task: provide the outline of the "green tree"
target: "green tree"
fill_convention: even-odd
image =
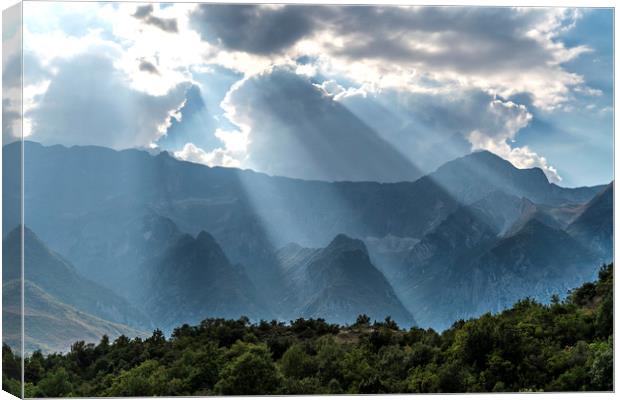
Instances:
[[[277,370],[266,345],[262,344],[250,344],[238,343],[233,351],[238,354],[231,359],[224,367],[219,380],[215,386],[215,392],[224,395],[244,395],[275,394],[280,386],[281,380]]]
[[[317,364],[313,357],[306,353],[302,345],[298,344],[294,344],[283,354],[281,361],[281,366],[283,374],[287,377],[300,379],[313,376],[317,370]]]
[[[20,380],[21,378],[21,358],[14,354],[11,348],[7,345],[3,343],[2,348],[2,373],[8,377],[13,379]]]
[[[613,347],[611,344],[612,338],[610,337],[608,342],[604,342],[594,345],[594,355],[589,375],[590,375],[592,384],[594,390],[605,391],[609,391],[613,390]]]
[[[45,362],[43,354],[37,350],[30,357],[25,360],[25,377],[26,381],[33,382],[38,382],[43,376],[45,371],[44,366],[44,362]]]
[[[362,326],[369,326],[371,320],[369,316],[365,314],[361,314],[360,316],[359,314],[354,325],[359,327]]]
[[[367,384],[375,377],[376,373],[370,362],[370,355],[365,351],[362,348],[356,347],[347,352],[340,363],[343,377],[342,382],[350,393],[359,393],[359,389],[363,382]]]
[[[63,397],[69,395],[72,390],[72,380],[65,368],[61,367],[43,377],[37,385],[37,397]]]
[[[411,370],[407,379],[407,390],[414,393],[436,393],[440,391],[440,386],[439,377],[436,371],[436,367],[434,364],[424,367],[420,366],[416,367]]]
[[[318,375],[323,383],[328,383],[333,380],[336,380],[339,384],[343,381],[341,362],[345,353],[343,348],[335,342],[332,336],[324,336],[317,340],[317,353]]]
[[[185,325],[175,330],[168,340],[159,330],[147,339],[120,337],[112,343],[105,335],[97,346],[77,341],[66,354],[44,354],[36,351],[24,359],[26,382],[23,389],[27,397],[201,395],[226,394],[280,394],[437,392],[613,390],[613,343],[612,338],[613,266],[601,269],[598,281],[578,288],[565,300],[545,305],[528,298],[500,313],[457,322],[441,333],[416,327],[404,332],[388,320],[359,328],[368,321],[360,315],[358,326],[338,326],[319,319],[299,319],[289,324],[275,321],[252,324],[245,318],[235,320],[207,319],[197,326]],[[3,345],[3,388],[19,396],[21,389],[21,360],[8,346]]]
[[[123,371],[119,376],[114,379],[112,385],[107,391],[106,395],[118,397],[131,396],[151,396],[174,395],[178,388],[179,382],[170,382],[166,373],[164,366],[160,365],[158,361],[154,360],[147,360],[138,366],[127,371]]]
[[[173,378],[177,378],[185,382],[187,391],[191,394],[199,393],[208,393],[212,391],[218,379],[222,361],[222,352],[213,341],[208,343],[196,350],[190,349],[184,350],[181,356],[177,360],[173,362],[168,371],[169,375]]]
[[[314,377],[306,377],[300,380],[292,378],[287,378],[284,383],[283,394],[294,395],[328,394],[330,393],[327,389],[322,386],[318,378]]]

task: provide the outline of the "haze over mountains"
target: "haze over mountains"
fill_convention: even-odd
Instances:
[[[147,332],[129,326],[147,328],[151,325],[150,318],[139,311],[127,301],[110,290],[80,276],[70,263],[44,245],[33,232],[24,228],[24,247],[25,273],[24,292],[25,340],[26,350],[63,351],[76,341],[83,340],[98,341],[104,333],[114,337],[124,334],[131,337],[146,335]],[[14,348],[20,348],[20,305],[21,291],[19,258],[21,230],[18,226],[11,231],[3,241],[2,263],[3,279],[3,321],[5,337],[4,341]]]
[[[105,320],[147,330],[157,327],[167,330],[183,323],[195,323],[206,317],[216,317],[289,320],[301,317],[321,317],[338,323],[351,323],[362,312],[377,320],[389,316],[403,326],[414,325],[444,329],[458,318],[468,318],[490,311],[498,311],[527,296],[548,302],[552,294],[565,295],[567,290],[595,277],[600,265],[612,259],[613,185],[568,189],[549,183],[541,169],[518,169],[490,152],[479,152],[448,162],[436,171],[415,181],[394,183],[305,181],[228,168],[211,168],[178,160],[165,153],[154,155],[138,150],[116,151],[100,147],[47,147],[25,142],[25,203],[28,238],[39,256],[26,264],[26,278],[66,304]],[[33,277],[57,265],[71,266],[72,287],[47,288]],[[6,161],[16,158],[19,147],[13,144],[2,149]],[[19,222],[5,217],[3,231],[8,233]],[[5,197],[19,183],[3,180]],[[105,306],[89,303],[87,293],[105,301]]]

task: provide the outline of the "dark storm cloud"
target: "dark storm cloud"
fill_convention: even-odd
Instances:
[[[141,20],[148,24],[155,26],[167,32],[174,33],[178,33],[178,25],[176,19],[172,19],[160,18],[153,15],[152,14],[154,10],[153,5],[149,4],[150,5],[138,6],[133,16],[136,18]]]
[[[210,42],[220,42],[225,48],[259,54],[267,54],[280,52],[295,44],[303,36],[313,31],[316,24],[315,18],[327,9],[326,7],[298,6],[269,7],[257,5],[229,5],[201,4],[191,16],[191,24],[200,34],[203,39]]]
[[[145,23],[153,25],[167,32],[174,33],[178,33],[178,28],[176,19],[167,19],[150,16],[145,19]]]
[[[139,19],[143,19],[147,17],[154,11],[152,3],[147,5],[137,7],[135,12],[133,16]]]
[[[272,174],[322,180],[368,180],[384,182],[416,179],[420,174],[419,169],[371,128],[342,105],[326,95],[308,81],[292,72],[281,68],[248,80],[238,89],[231,94],[230,100],[235,109],[235,121],[252,127],[248,144],[249,163],[254,167]]]
[[[141,60],[139,66],[139,70],[147,72],[158,75],[160,74],[159,71],[156,66],[152,63],[146,60]]]
[[[551,59],[549,52],[533,39],[523,35],[528,29],[539,22],[545,15],[529,12],[516,12],[510,8],[442,7],[427,7],[411,9],[405,9],[398,7],[340,7],[335,14],[341,13],[340,17],[333,18],[331,22],[341,36],[351,35],[354,39],[341,49],[333,49],[334,52],[354,59],[367,58],[385,59],[397,62],[410,61],[424,63],[437,67],[450,66],[464,71],[506,67],[516,69],[541,63]],[[441,47],[435,51],[424,48],[428,43]]]
[[[192,25],[201,35],[203,39],[213,43],[219,42],[225,48],[263,55],[285,51],[301,39],[322,30],[332,32],[336,37],[345,38],[345,47],[328,46],[328,52],[353,59],[381,59],[397,62],[411,62],[432,65],[438,68],[449,67],[465,72],[473,70],[487,70],[505,68],[512,70],[541,64],[551,60],[550,52],[535,40],[524,35],[529,29],[542,21],[546,14],[534,12],[517,12],[511,8],[441,7],[407,8],[387,6],[301,6],[293,5],[277,7],[254,5],[223,5],[203,4],[198,7],[191,16]],[[430,50],[422,45],[432,43],[441,47],[438,51]]]

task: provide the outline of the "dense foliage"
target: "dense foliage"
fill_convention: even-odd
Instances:
[[[297,320],[289,324],[274,321],[251,324],[245,317],[238,320],[209,319],[196,326],[185,325],[176,329],[168,340],[159,330],[147,339],[120,337],[113,342],[104,336],[98,345],[76,342],[67,354],[44,355],[37,351],[25,359],[26,397],[191,395],[228,394],[392,393],[423,392],[550,391],[612,390],[613,360],[613,266],[601,268],[597,282],[584,284],[562,301],[556,296],[548,306],[526,298],[498,315],[487,314],[468,321],[459,321],[443,333],[415,328],[403,331],[390,319],[372,323],[368,317],[361,315],[353,326],[331,325],[322,320]],[[20,361],[8,347],[3,346],[3,389],[19,393]]]

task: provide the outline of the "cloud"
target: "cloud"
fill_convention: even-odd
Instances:
[[[143,19],[149,16],[153,11],[153,5],[151,4],[146,4],[148,5],[139,6],[137,7],[135,12],[133,15],[134,17],[139,19]]]
[[[118,149],[122,148],[146,146],[156,140],[165,130],[170,121],[170,117],[182,105],[187,84],[180,84],[165,95],[155,96],[131,89],[127,84],[123,73],[114,68],[112,58],[88,53],[79,55],[79,59],[70,59],[59,61],[53,65],[56,72],[39,104],[25,115],[32,121],[32,139],[47,143],[58,143],[70,145],[83,144],[95,144]]]
[[[210,165],[238,165],[274,174],[324,180],[370,180],[391,181],[406,180],[433,170],[444,162],[477,149],[486,149],[494,152],[522,168],[540,166],[552,181],[559,182],[561,178],[554,167],[527,146],[511,147],[518,132],[530,122],[532,117],[525,106],[497,99],[479,90],[439,94],[401,92],[390,90],[377,91],[362,87],[344,87],[332,79],[314,85],[288,68],[276,68],[271,71],[237,82],[222,103],[229,119],[238,129],[216,129],[217,124],[192,124],[193,114],[205,105],[194,99],[185,120],[172,120],[168,135],[159,139],[163,147],[180,149],[189,140],[199,152],[192,147],[177,151],[178,157]],[[169,145],[184,122],[191,128],[178,135],[174,146]],[[215,134],[191,138],[191,132],[203,132],[215,129]],[[376,162],[360,167],[360,159]],[[194,140],[203,140],[202,145],[196,146]],[[220,141],[219,147],[213,136]]]
[[[2,125],[3,139],[2,141],[3,145],[13,142],[21,138],[21,131],[22,123],[21,114],[19,106],[12,103],[11,99],[6,97],[2,99]]]
[[[192,143],[186,143],[182,149],[173,153],[175,157],[183,160],[207,165],[211,167],[215,166],[232,167],[240,167],[239,161],[229,156],[226,151],[222,149],[216,149],[210,152],[205,151]]]
[[[157,145],[166,150],[180,150],[186,143],[190,142],[203,149],[209,149],[214,148],[221,144],[220,140],[215,137],[214,133],[217,128],[217,122],[207,108],[202,96],[200,88],[194,84],[185,92],[185,99],[177,114],[171,117],[170,123],[166,130],[165,134],[161,136],[157,142]]]
[[[28,53],[36,62],[26,62],[29,67],[38,66],[38,74],[26,72],[24,96],[24,133],[32,132],[32,139],[48,143],[81,144],[96,144],[117,148],[150,146],[163,134],[185,100],[185,93],[192,79],[187,67],[200,60],[203,47],[197,34],[188,30],[182,18],[188,7],[169,7],[159,10],[158,16],[165,16],[167,20],[180,19],[185,29],[183,34],[172,35],[156,27],[151,29],[136,23],[133,13],[137,7],[130,4],[81,4],[75,7],[34,4],[25,20],[25,57]],[[76,18],[76,14],[88,20],[88,29],[78,29],[76,33],[72,24],[60,24],[70,15]],[[154,13],[147,7],[137,11],[139,17]],[[190,53],[179,41],[192,48]]]
[[[386,87],[417,90],[423,80],[432,80],[442,84],[457,84],[469,88],[475,88],[507,98],[518,93],[531,93],[536,107],[552,109],[570,100],[570,92],[575,88],[583,93],[589,92],[581,76],[567,71],[561,65],[592,50],[584,45],[568,47],[556,38],[574,24],[581,14],[570,9],[546,8],[515,9],[502,7],[404,7],[382,6],[227,6],[203,4],[196,8],[190,19],[204,40],[228,50],[236,50],[263,56],[283,53],[292,59],[302,56],[316,57],[319,70],[326,75],[345,74],[360,83],[374,83]]]
[[[12,7],[4,11],[3,17],[2,38],[3,55],[2,60],[2,141],[3,145],[14,141],[20,138],[22,133],[21,107],[22,99],[22,93],[21,89],[22,81],[22,55],[21,46],[22,42],[21,7]]]
[[[235,134],[237,143],[246,137],[247,155],[244,166],[257,169],[272,174],[319,180],[360,180],[389,181],[412,180],[420,176],[420,170],[403,155],[366,124],[343,106],[314,86],[306,79],[285,68],[277,68],[272,71],[245,80],[232,88],[223,104],[229,119],[240,128]],[[220,132],[220,137],[226,142],[226,132]]]
[[[158,75],[159,75],[159,72],[156,66],[152,63],[146,60],[141,60],[138,67],[140,71],[143,71]]]
[[[464,134],[469,130],[479,127],[482,122],[481,112],[491,97],[481,91],[456,91],[444,94],[415,93],[393,90],[378,90],[362,87],[338,87],[332,82],[322,88],[332,87],[333,99],[339,102],[377,132],[387,141],[397,148],[412,162],[426,172],[431,172],[445,162],[468,153],[472,147]]]
[[[370,126],[381,133],[382,137],[409,155],[410,159],[430,171],[450,160],[474,150],[485,149],[496,153],[521,168],[527,168],[535,166],[542,168],[552,181],[559,182],[561,179],[554,167],[548,164],[547,160],[526,146],[514,146],[514,141],[519,131],[528,125],[533,117],[524,105],[495,98],[480,90],[475,89],[432,93],[417,93],[389,90],[376,91],[371,88],[355,87],[345,88],[330,79],[319,85],[325,92],[330,94]]]
[[[267,54],[276,53],[288,48],[313,29],[316,7],[300,6],[254,5],[215,5],[200,4],[191,15],[191,22],[205,40],[221,44],[225,49],[236,50],[259,54]]]
[[[554,141],[576,143],[567,136],[554,138],[524,121],[523,116],[564,123],[562,132],[580,138],[600,136],[595,149],[608,148],[606,135],[611,123],[609,88],[599,83],[606,70],[577,68],[605,56],[582,30],[582,10],[554,8],[337,6],[174,4],[163,6],[118,3],[51,5],[47,3],[30,3],[25,23],[25,57],[31,55],[36,62],[25,62],[30,71],[24,94],[24,130],[49,143],[73,141],[118,146],[148,146],[154,143],[161,148],[180,153],[188,142],[210,156],[194,158],[208,163],[234,163],[272,173],[330,179],[376,177],[386,180],[399,180],[411,164],[424,172],[475,148],[487,148],[521,166],[540,165],[551,179],[557,179],[556,165],[568,183],[575,184]],[[93,107],[69,106],[70,98],[53,105],[53,97],[60,97],[60,85],[81,96],[79,88],[90,85],[78,65],[83,55],[88,64],[94,55],[109,60],[108,73],[97,72],[103,63],[95,63],[94,71],[109,81],[92,84],[100,93],[87,100]],[[358,151],[372,163],[357,175],[346,164],[360,162],[348,153],[357,148],[338,143],[360,131],[361,150],[376,146],[377,156],[366,150]],[[380,161],[387,154],[397,154],[391,175]],[[7,123],[19,102],[4,101]],[[588,135],[579,133],[595,116],[600,122]],[[131,132],[135,139],[123,139],[112,131]],[[80,82],[73,85],[66,76],[71,69]],[[74,120],[64,123],[54,107]],[[167,25],[159,20],[176,22],[176,33]],[[595,51],[593,61],[581,55]],[[339,172],[331,175],[324,171],[331,168]]]
[[[152,4],[142,6],[138,6],[133,16],[136,18],[141,20],[148,24],[152,25],[166,32],[173,33],[178,33],[178,27],[177,20],[172,18],[162,18],[152,15],[154,9]]]
[[[551,182],[559,183],[562,179],[556,168],[550,165],[545,157],[541,156],[527,146],[513,147],[509,143],[514,140],[518,131],[527,126],[532,121],[532,115],[527,110],[525,106],[516,104],[510,101],[495,99],[488,104],[488,122],[486,126],[469,132],[468,138],[472,145],[473,150],[486,149],[506,159],[519,168],[527,168],[538,167],[542,169]]]

